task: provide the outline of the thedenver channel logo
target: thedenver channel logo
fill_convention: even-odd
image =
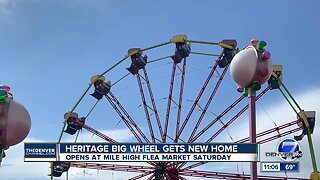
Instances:
[[[56,156],[56,144],[50,143],[46,144],[40,143],[25,143],[25,150],[24,148],[25,154],[24,153],[25,159],[36,159],[40,158],[42,159],[51,158],[55,158]]]
[[[287,138],[280,141],[277,146],[277,152],[266,152],[266,157],[278,157],[282,159],[284,161],[290,162],[302,157],[302,153],[300,144],[295,140],[293,139]]]

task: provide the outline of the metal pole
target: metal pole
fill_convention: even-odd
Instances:
[[[251,88],[249,88],[249,132],[250,142],[252,143],[256,143],[256,109],[255,105],[256,99],[256,91],[255,91]],[[250,175],[252,180],[256,180],[257,178],[257,162],[251,162],[250,165]]]
[[[313,145],[310,131],[310,127],[308,127],[308,131],[307,135],[309,144],[310,153],[313,166],[314,178],[314,180],[319,180],[319,175],[317,171],[317,167],[315,155],[313,147]]]
[[[51,174],[50,179],[53,180],[53,162],[50,162],[51,166],[50,165],[51,170]]]

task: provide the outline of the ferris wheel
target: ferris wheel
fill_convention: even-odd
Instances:
[[[258,81],[250,82],[250,88],[239,86],[237,90],[243,93],[236,93],[229,95],[223,92],[236,84],[232,82],[223,82],[234,58],[239,52],[236,40],[223,40],[217,43],[211,42],[189,40],[186,35],[176,35],[168,42],[143,49],[139,48],[129,48],[127,55],[121,60],[101,74],[93,76],[88,87],[74,107],[64,115],[64,125],[58,141],[60,143],[64,134],[74,135],[76,142],[80,131],[86,130],[108,143],[118,143],[117,138],[100,132],[86,123],[91,112],[102,99],[106,99],[110,109],[114,112],[115,119],[128,129],[136,142],[141,143],[190,143],[203,142],[210,143],[215,142],[219,135],[226,132],[230,137],[232,143],[247,143],[252,142],[260,144],[265,144],[285,136],[302,131],[301,136],[295,136],[295,139],[300,140],[307,134],[310,142],[315,122],[315,114],[301,109],[282,82],[282,67],[269,65],[270,72],[260,71],[265,76],[266,85]],[[141,165],[105,163],[67,162],[51,162],[51,178],[60,176],[71,168],[81,168],[138,173],[129,179],[133,180],[142,178],[155,180],[168,179],[187,179],[191,177],[223,179],[251,179],[253,172],[255,178],[264,179],[285,179],[284,177],[266,176],[257,176],[255,168],[251,174],[213,171],[204,167],[211,162],[151,162]],[[257,101],[261,101],[264,95],[273,90],[279,90],[295,111],[297,118],[293,120],[261,132],[253,132],[248,128],[251,136],[240,139],[233,139],[228,130],[236,120],[248,110],[255,111],[252,106]],[[76,109],[88,92],[96,102],[85,116],[80,116]],[[164,57],[159,56],[157,52],[152,60],[148,54],[152,50],[167,46],[174,43],[176,49],[172,49],[172,53]],[[135,85],[127,93],[117,92],[116,88],[122,83],[128,82],[131,75],[132,77],[129,84],[136,78]],[[260,57],[265,60],[270,59],[270,53],[263,50],[266,42],[258,43],[254,40],[251,45],[256,49],[261,49]],[[214,51],[221,51],[216,54],[193,51],[202,46],[216,47]],[[206,70],[196,67],[203,62],[195,61],[195,57],[199,58],[208,59]],[[131,110],[132,102],[128,103],[122,99],[129,99],[139,105],[138,109]],[[126,72],[121,77],[119,70],[114,69],[124,64]],[[118,77],[112,80],[107,78],[112,71],[117,71]],[[160,79],[163,74],[168,76],[167,80]],[[196,76],[191,72],[200,72],[200,77]],[[223,103],[219,97],[219,93],[223,93]],[[286,179],[304,179],[296,177],[286,177]],[[253,90],[257,93],[252,98],[250,94]],[[312,142],[309,150],[313,152]],[[217,98],[219,102],[212,105]],[[149,70],[150,64],[154,66]],[[162,64],[166,65],[160,68]]]

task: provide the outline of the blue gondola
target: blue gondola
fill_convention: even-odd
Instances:
[[[78,114],[76,113],[71,113],[71,114],[67,120],[67,127],[65,131],[63,132],[69,133],[67,134],[74,135],[79,129],[80,131],[85,123],[85,119],[83,116],[82,118],[78,118]],[[69,114],[67,113],[69,112],[65,113],[65,118]]]
[[[57,177],[61,177],[62,173],[68,171],[70,167],[70,164],[72,163],[68,162],[54,161],[56,162],[53,162],[52,176]],[[51,176],[51,175],[52,174],[48,175]]]
[[[177,51],[176,55],[171,57],[174,61],[176,61],[177,64],[181,62],[184,58],[188,57],[191,51],[191,47],[190,43],[184,42],[178,42],[177,45]]]
[[[272,75],[271,76],[268,81],[268,83],[270,87],[271,90],[275,89],[279,89],[280,87],[280,83],[277,78]],[[282,79],[282,66],[280,65],[274,65],[273,68],[273,72],[275,72],[275,74],[276,74],[278,78]]]
[[[134,75],[137,74],[138,70],[145,68],[145,67],[147,63],[147,56],[145,55],[143,56],[140,48],[132,48],[128,50],[128,54],[130,54],[134,52],[137,52],[131,56],[131,60],[132,62],[129,68],[126,68],[130,73]]]
[[[110,92],[111,87],[111,83],[109,80],[106,84],[104,76],[102,76],[97,79],[97,80],[93,82],[95,90],[94,91],[92,94],[89,94],[98,100],[102,99],[102,97],[106,95]],[[97,76],[93,76],[91,79],[92,82],[94,80],[92,79],[99,77]]]
[[[315,111],[305,111],[305,115],[306,114],[310,129],[310,133],[313,134],[315,125]],[[303,121],[302,121],[300,125],[298,126],[302,126],[303,130],[302,129],[302,134],[298,136],[294,136],[294,139],[298,141],[302,140],[304,136],[308,134],[308,129]]]
[[[224,40],[219,43],[222,43],[233,47],[233,49],[225,48],[224,47],[223,54],[223,55],[219,62],[219,68],[223,68],[227,66],[229,64],[230,64],[233,58],[239,51],[239,49],[237,47],[237,41],[235,40]]]

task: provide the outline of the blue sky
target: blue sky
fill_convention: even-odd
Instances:
[[[59,1],[47,0],[0,0],[0,60],[1,64],[0,83],[10,85],[15,99],[25,105],[32,117],[32,127],[28,138],[46,141],[57,141],[62,128],[63,114],[71,109],[88,85],[91,76],[102,72],[124,57],[128,49],[132,47],[139,47],[144,48],[166,42],[173,36],[177,34],[187,34],[190,39],[217,42],[223,39],[232,38],[236,39],[240,48],[248,44],[252,38],[264,40],[268,43],[267,50],[271,52],[273,63],[283,65],[284,71],[284,81],[293,94],[302,97],[307,92],[314,93],[313,89],[318,89],[320,81],[317,74],[320,63],[317,59],[320,39],[319,30],[319,1],[259,1],[128,1],[118,0],[110,1],[94,0],[90,1],[82,0]],[[194,99],[214,62],[212,58],[193,55],[189,57],[186,84],[184,118],[190,104],[186,101]],[[112,89],[114,93],[137,121],[143,130],[147,130],[145,125],[143,109],[139,106],[141,102],[135,77],[129,76]],[[167,60],[148,65],[148,70],[159,106],[159,110],[165,109],[167,95],[171,70],[171,60]],[[104,99],[98,105],[88,120],[89,125],[98,129],[108,131],[125,128],[123,123],[118,124],[119,118]],[[226,78],[212,104],[211,110],[217,114],[240,95],[236,93],[234,84],[228,71]],[[172,55],[174,51],[174,45],[169,45],[160,49],[144,52],[152,59]],[[106,78],[115,81],[127,73],[124,67],[129,67],[131,61],[126,61],[107,75]],[[87,113],[95,102],[93,98],[86,96],[76,111],[83,116]],[[212,46],[192,44],[193,51],[209,53],[219,53],[221,48]],[[280,99],[279,93],[272,92],[263,99],[262,105],[267,108],[277,106],[273,102]],[[208,115],[204,120],[204,124],[209,123],[213,116]],[[230,129],[231,134],[237,130],[238,123]],[[64,136],[64,140],[71,139],[71,136]],[[204,98],[208,97],[210,92],[206,92]],[[215,87],[214,83],[208,87]],[[164,112],[160,116],[163,120]],[[188,128],[192,128],[192,121]],[[177,87],[174,92],[177,96]],[[293,113],[287,116],[294,117]],[[206,101],[202,101],[203,107]],[[187,138],[187,134],[181,137]]]

